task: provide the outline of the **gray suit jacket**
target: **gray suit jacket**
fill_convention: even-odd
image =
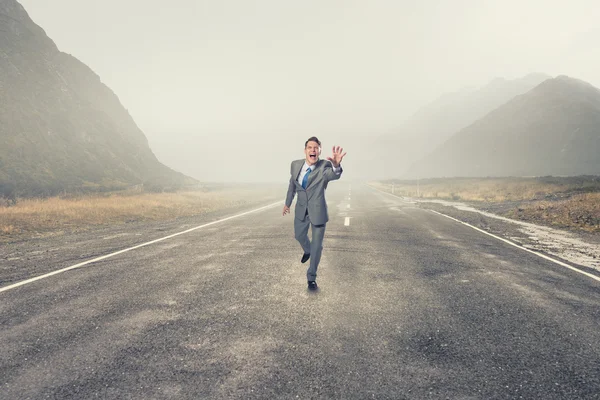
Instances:
[[[340,179],[342,170],[340,164],[340,175],[336,174],[330,161],[326,160],[319,160],[315,165],[308,178],[306,191],[298,182],[298,178],[305,161],[305,159],[292,161],[291,166],[291,175],[285,203],[287,207],[291,206],[295,193],[298,194],[295,210],[295,218],[304,221],[307,209],[312,224],[317,225],[325,224],[329,220],[325,195],[325,191],[329,181]]]

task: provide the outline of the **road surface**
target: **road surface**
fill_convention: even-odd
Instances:
[[[0,292],[0,399],[50,398],[165,399],[234,398],[449,399],[565,399],[600,398],[600,282],[515,247],[456,222],[363,185],[332,181],[327,192],[330,216],[318,278],[319,292],[308,292],[301,248],[293,237],[293,215],[281,216],[282,204],[220,222]],[[55,257],[43,268],[58,270],[67,266]]]

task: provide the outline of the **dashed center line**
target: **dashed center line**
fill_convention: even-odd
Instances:
[[[350,203],[351,199],[351,185],[349,188],[348,196],[347,200],[348,202],[346,206],[347,209],[350,209],[351,207]],[[344,222],[344,226],[349,226],[350,224],[350,219],[351,217],[346,216]],[[345,215],[345,212],[344,214],[341,215]]]

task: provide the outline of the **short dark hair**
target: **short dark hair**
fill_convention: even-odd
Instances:
[[[317,137],[313,136],[309,138],[305,143],[305,149],[307,146],[308,142],[313,141],[317,143],[318,143],[319,146],[321,146],[321,143]]]

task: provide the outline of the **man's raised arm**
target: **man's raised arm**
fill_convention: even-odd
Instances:
[[[336,180],[340,178],[343,171],[341,166],[341,162],[343,158],[346,154],[341,147],[337,146],[333,146],[333,152],[332,156],[327,158],[331,163],[331,168],[326,168],[325,173],[327,180]]]

